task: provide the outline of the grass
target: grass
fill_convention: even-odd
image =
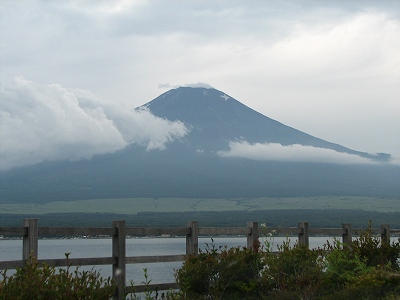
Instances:
[[[140,212],[176,212],[199,211],[240,211],[299,209],[343,209],[350,210],[354,209],[361,210],[381,212],[400,212],[400,199],[391,199],[367,197],[332,197],[326,196],[324,197],[305,197],[283,198],[255,198],[221,199],[181,198],[133,198],[99,199],[72,201],[56,201],[43,204],[28,203],[26,204],[0,204],[0,212],[8,214],[35,214],[60,213],[104,213],[127,214],[136,214]]]

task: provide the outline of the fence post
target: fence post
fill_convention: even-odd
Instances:
[[[253,247],[255,242],[258,241],[259,237],[259,235],[258,222],[247,222],[247,228],[251,229],[247,236],[247,246],[248,248],[252,248]]]
[[[344,233],[342,235],[342,240],[343,244],[350,244],[352,241],[352,228],[351,224],[342,224],[342,228],[344,229]]]
[[[186,236],[186,254],[189,255],[193,254],[196,255],[198,254],[198,221],[188,221],[187,223],[187,227],[189,230],[189,232]]]
[[[381,246],[389,246],[390,244],[390,225],[388,224],[382,224],[381,227]]]
[[[117,286],[113,299],[116,300],[120,300],[125,299],[126,270],[126,221],[121,220],[119,221],[113,221],[112,225],[114,230],[112,238],[112,255],[116,260],[112,267],[113,276],[114,281]]]
[[[23,239],[23,248],[22,259],[26,261],[30,258],[31,255],[36,258],[37,258],[38,254],[38,219],[24,219],[24,225],[27,229],[26,234],[24,234]]]
[[[299,221],[298,226],[301,230],[301,231],[298,235],[298,239],[299,245],[306,245],[308,248],[309,244],[309,237],[308,226],[308,222],[300,222]]]

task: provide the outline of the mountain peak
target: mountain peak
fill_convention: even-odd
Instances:
[[[148,103],[149,104],[155,102],[159,99],[165,98],[168,99],[180,99],[186,101],[213,101],[233,99],[232,97],[221,91],[211,87],[207,88],[208,87],[198,87],[182,86],[168,91],[162,94],[153,100]]]
[[[167,91],[144,105],[156,116],[173,121],[179,120],[192,130],[182,141],[195,149],[203,149],[213,152],[229,149],[230,142],[244,141],[252,144],[257,143],[262,144],[271,143],[285,146],[298,145],[329,149],[340,152],[355,154],[374,159],[383,159],[383,157],[373,156],[367,153],[352,150],[337,144],[331,143],[280,123],[250,108],[229,95],[215,88],[195,87],[180,87]]]

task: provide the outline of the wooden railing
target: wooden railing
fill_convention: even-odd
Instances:
[[[138,293],[149,290],[163,290],[180,288],[177,283],[166,283],[126,286],[126,265],[140,263],[170,262],[183,261],[185,255],[198,254],[198,241],[199,235],[242,235],[247,236],[247,247],[251,247],[259,237],[260,229],[257,222],[248,222],[246,227],[199,227],[197,221],[188,221],[186,227],[160,228],[127,228],[125,221],[114,221],[111,228],[75,228],[53,227],[38,227],[38,219],[24,219],[24,227],[0,227],[0,235],[7,236],[22,237],[23,243],[22,260],[10,261],[0,261],[0,269],[14,269],[18,267],[23,267],[31,255],[38,257],[38,237],[98,236],[112,236],[112,257],[49,259],[38,260],[39,264],[44,264],[57,267],[93,265],[112,265],[112,277],[117,286],[116,292],[113,299],[124,299],[125,293],[137,292]],[[148,236],[156,236],[167,235],[186,236],[186,253],[179,255],[147,256],[126,256],[126,236]],[[351,224],[343,224],[341,228],[309,228],[308,222],[299,222],[298,227],[286,228],[262,228],[262,234],[273,232],[278,235],[298,235],[298,244],[309,245],[309,235],[327,235],[341,236],[343,243],[351,242],[353,236],[366,230],[362,228],[352,228]],[[391,234],[400,233],[400,229],[390,229],[390,226],[385,224],[379,229],[372,229],[372,233],[381,235],[382,242],[389,243]]]

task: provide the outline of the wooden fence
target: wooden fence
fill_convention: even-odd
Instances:
[[[185,254],[179,255],[147,256],[126,256],[126,236],[159,236],[163,235],[186,236],[186,255],[198,253],[198,235],[240,235],[247,236],[247,246],[251,247],[258,238],[260,229],[257,222],[248,222],[246,227],[199,227],[197,221],[188,221],[186,227],[154,228],[127,228],[125,221],[114,221],[111,228],[90,228],[38,227],[38,219],[24,219],[24,227],[0,227],[0,235],[7,236],[22,237],[23,243],[22,260],[12,261],[0,261],[0,269],[14,269],[18,267],[22,267],[31,255],[38,257],[38,237],[96,236],[112,236],[112,253],[111,257],[53,259],[38,260],[39,263],[57,267],[94,265],[112,265],[112,276],[118,287],[113,299],[124,299],[125,293],[138,292],[138,293],[149,290],[163,290],[179,288],[177,283],[166,283],[143,285],[138,285],[126,287],[126,265],[128,264],[183,261]],[[351,224],[342,224],[341,228],[310,228],[307,222],[299,222],[298,227],[288,228],[263,228],[262,234],[273,232],[278,235],[297,235],[299,244],[309,245],[309,235],[341,236],[343,243],[351,242],[353,236],[366,230],[362,228],[352,228]],[[382,242],[389,243],[391,234],[400,233],[400,229],[391,229],[389,225],[382,225],[380,229],[372,229],[373,233],[381,236]]]

